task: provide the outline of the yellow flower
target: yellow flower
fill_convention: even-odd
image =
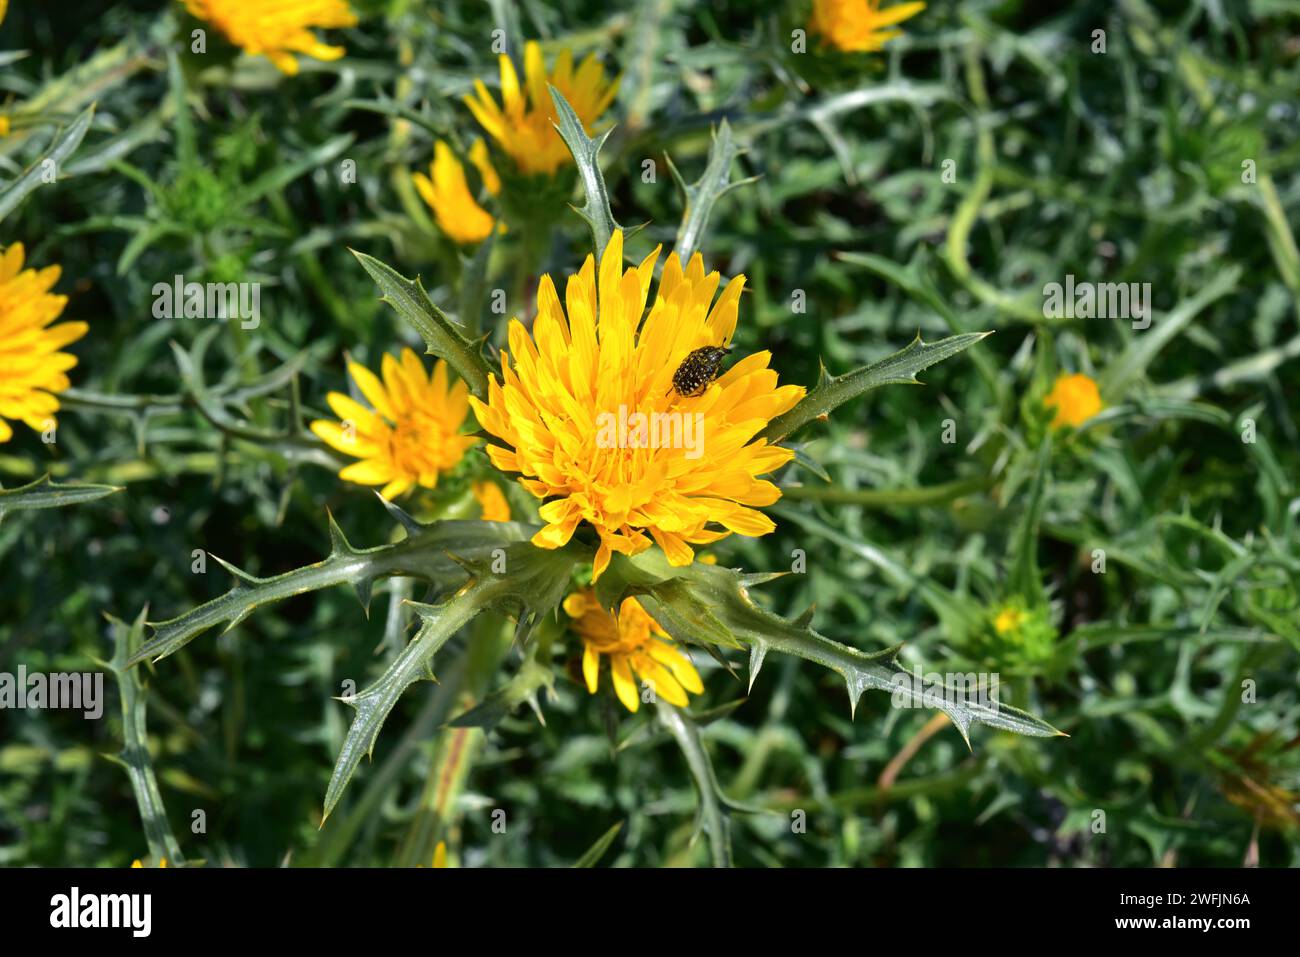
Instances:
[[[8,117],[0,114],[0,137],[7,136],[10,131],[10,121]]]
[[[993,623],[995,631],[1000,635],[1005,635],[1018,629],[1026,617],[1026,613],[1022,610],[1011,606],[1006,606],[996,616]]]
[[[1056,410],[1051,424],[1053,428],[1078,427],[1101,411],[1103,405],[1096,382],[1086,374],[1061,374],[1043,401],[1044,406]]]
[[[623,601],[617,617],[601,606],[590,587],[568,595],[563,604],[565,612],[571,619],[571,626],[584,642],[582,670],[589,693],[595,694],[598,687],[601,654],[608,656],[615,692],[628,711],[636,712],[640,704],[633,673],[647,684],[657,696],[678,707],[685,707],[688,703],[687,691],[698,695],[704,690],[699,675],[688,658],[669,641],[667,633],[649,615],[635,598],[629,597]]]
[[[906,2],[880,10],[880,0],[813,0],[813,11],[809,26],[809,32],[822,36],[831,46],[846,52],[878,52],[886,42],[901,35],[903,31],[886,29],[921,12],[925,6],[925,2]]]
[[[447,868],[447,850],[445,842],[440,841],[435,848],[432,863],[432,868]]]
[[[480,242],[491,233],[494,222],[493,217],[479,205],[470,191],[464,168],[444,141],[435,143],[435,158],[430,167],[430,177],[418,172],[411,175],[417,191],[434,213],[439,226],[457,243],[468,244]],[[500,181],[488,158],[486,143],[477,139],[470,152],[470,159],[479,171],[488,192],[496,196],[500,190]]]
[[[144,866],[140,859],[135,859],[130,868],[143,868]],[[166,858],[162,857],[158,865],[159,868],[168,868],[169,866]],[[1,4],[4,0],[0,0]]]
[[[468,413],[467,386],[459,380],[449,387],[446,363],[438,359],[430,377],[416,354],[409,348],[403,350],[400,363],[387,353],[382,360],[382,380],[359,363],[348,363],[349,374],[374,411],[339,392],[328,393],[327,402],[342,421],[316,420],[310,425],[313,432],[332,448],[362,460],[342,468],[339,478],[364,485],[383,485],[382,495],[391,500],[416,485],[434,489],[440,473],[453,469],[476,439],[458,432]]]
[[[481,518],[486,521],[503,522],[511,521],[511,512],[509,503],[499,485],[492,481],[481,481],[473,483],[472,492],[481,507]]]
[[[526,174],[544,173],[550,175],[572,159],[554,125],[558,117],[547,87],[548,83],[560,91],[583,123],[588,133],[612,101],[617,92],[619,80],[606,81],[604,68],[593,54],[588,56],[575,71],[571,51],[562,50],[551,74],[547,75],[539,43],[530,40],[525,46],[525,86],[521,88],[514,64],[508,55],[502,54],[499,58],[503,106],[499,106],[482,81],[475,80],[476,97],[465,96],[465,103],[484,129],[514,161],[519,170]]]
[[[16,242],[0,255],[0,443],[8,441],[14,432],[5,419],[20,420],[38,432],[57,426],[54,414],[60,408],[55,393],[69,388],[70,382],[65,373],[77,364],[76,356],[59,350],[82,337],[89,329],[85,322],[66,322],[50,325],[60,316],[67,302],[66,296],[49,293],[62,274],[58,266],[23,270],[24,246]]]
[[[358,20],[345,0],[183,0],[192,15],[211,24],[249,55],[264,55],[285,74],[297,74],[299,67],[295,53],[326,61],[339,60],[345,53],[344,47],[325,45],[310,28],[334,28],[354,26]]]
[[[624,273],[622,232],[615,232],[603,256],[598,279],[592,256],[566,285],[567,317],[550,276],[540,279],[532,338],[518,319],[509,323],[509,351],[502,354],[503,384],[491,377],[487,403],[469,398],[481,425],[506,444],[486,446],[491,462],[502,471],[520,473],[519,483],[537,498],[549,500],[539,509],[546,526],[531,539],[535,545],[553,549],[565,546],[583,520],[593,526],[600,540],[592,574],[598,579],[615,552],[634,555],[658,543],[673,566],[692,563],[692,544],[710,544],[733,532],[756,537],[773,531],[774,523],[756,508],[778,501],[781,489],[758,476],[783,466],[795,453],[754,437],[776,416],[792,408],[804,394],[802,386],[778,386],[767,350],[738,360],[698,396],[684,398],[672,386],[674,373],[689,353],[704,346],[725,346],[732,339],[744,276],[733,278],[710,309],[720,279],[717,271],[706,276],[701,256],[695,255],[684,273],[675,253],[666,260],[653,307],[642,322],[659,248]]]

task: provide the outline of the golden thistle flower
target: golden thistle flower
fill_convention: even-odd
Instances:
[[[1043,401],[1044,406],[1056,410],[1051,424],[1053,428],[1078,427],[1101,411],[1103,405],[1096,382],[1084,373],[1061,374],[1056,380],[1053,387]]]
[[[624,273],[622,232],[615,232],[603,255],[598,279],[592,256],[566,285],[567,317],[550,276],[540,279],[532,338],[517,319],[509,324],[509,350],[502,355],[503,384],[491,377],[487,403],[469,398],[481,425],[506,444],[486,447],[491,461],[501,471],[520,473],[519,483],[537,498],[549,500],[539,509],[546,526],[531,539],[535,545],[553,549],[565,546],[583,520],[593,526],[600,540],[592,574],[598,579],[615,552],[636,555],[657,542],[675,567],[693,562],[692,544],[708,544],[734,533],[756,537],[773,531],[775,523],[754,508],[773,504],[782,494],[775,484],[757,477],[783,466],[795,453],[754,437],[776,416],[791,409],[805,394],[802,386],[777,386],[777,373],[767,367],[771,356],[766,350],[740,359],[696,397],[682,397],[672,386],[674,373],[688,354],[704,346],[725,346],[732,338],[744,276],[733,278],[710,309],[720,279],[717,271],[706,276],[698,253],[684,272],[675,253],[665,263],[655,303],[642,322],[659,248]]]
[[[511,521],[511,512],[509,503],[499,485],[492,481],[481,481],[473,483],[472,492],[481,509],[481,517],[483,521],[506,522]]]
[[[310,28],[337,28],[354,26],[358,20],[345,0],[184,0],[186,8],[194,16],[211,24],[249,55],[264,55],[285,74],[297,74],[299,67],[295,53],[325,61],[337,60],[345,54],[344,47],[323,44]]]
[[[430,177],[418,172],[412,174],[413,182],[420,195],[434,213],[439,226],[455,243],[468,244],[480,242],[491,233],[494,223],[493,217],[478,204],[470,190],[464,168],[445,142],[438,140],[435,145],[435,156],[430,168]],[[486,189],[494,196],[500,192],[500,180],[489,161],[485,141],[477,139],[470,151],[470,159],[479,171]]]
[[[77,364],[76,356],[59,350],[87,333],[88,325],[83,322],[67,322],[51,325],[61,314],[67,302],[66,296],[49,293],[62,274],[59,266],[50,266],[38,271],[31,269],[23,270],[24,246],[16,242],[0,255],[0,443],[8,441],[14,432],[5,419],[22,421],[38,432],[57,426],[54,416],[60,406],[54,393],[70,388],[70,382],[65,373]]]
[[[688,703],[687,691],[697,695],[703,692],[702,680],[688,658],[672,644],[667,634],[633,597],[623,600],[617,617],[601,606],[592,589],[586,588],[567,596],[563,604],[573,629],[584,641],[582,671],[589,693],[597,693],[601,655],[608,656],[616,696],[630,712],[637,712],[640,703],[633,674],[640,677],[657,695],[673,705],[684,708]]]
[[[387,353],[382,360],[382,380],[359,363],[348,363],[349,374],[374,411],[339,392],[328,393],[327,402],[342,421],[316,420],[311,425],[312,431],[330,447],[361,460],[344,467],[339,473],[340,479],[370,486],[383,485],[382,495],[390,500],[416,486],[435,488],[440,474],[453,469],[476,439],[458,432],[468,413],[467,386],[459,380],[449,387],[446,363],[438,359],[430,377],[414,351],[406,348],[400,362]]]
[[[846,52],[877,52],[888,41],[902,35],[902,31],[886,29],[921,12],[925,6],[925,2],[906,2],[880,10],[880,0],[813,0],[813,9],[808,32],[822,36],[831,46]]]
[[[1027,617],[1026,612],[1020,608],[1009,605],[1000,610],[995,617],[993,623],[995,631],[1002,636],[1017,631]]]
[[[547,75],[540,46],[534,40],[525,44],[525,86],[521,88],[515,67],[509,56],[501,54],[499,60],[503,104],[499,106],[482,81],[475,80],[476,97],[467,96],[464,101],[482,127],[513,160],[520,171],[526,174],[553,174],[559,167],[572,161],[570,153],[554,126],[558,119],[548,88],[548,83],[561,92],[589,132],[617,94],[619,80],[606,81],[604,68],[593,54],[588,56],[575,71],[571,52],[566,49],[561,52],[551,74]]]

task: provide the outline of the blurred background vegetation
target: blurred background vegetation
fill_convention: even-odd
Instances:
[[[736,342],[773,352],[782,380],[808,384],[892,353],[914,338],[996,329],[987,341],[923,374],[924,386],[878,389],[801,434],[802,458],[782,473],[775,534],[715,545],[718,562],[752,571],[786,570],[800,548],[808,566],[755,592],[784,616],[813,607],[820,632],[867,651],[906,641],[899,663],[929,672],[998,672],[1004,700],[1037,713],[1071,736],[1038,740],[975,728],[972,752],[943,720],[868,693],[851,719],[842,680],[803,661],[770,659],[754,688],[698,653],[707,693],[693,702],[722,792],[749,810],[728,815],[739,865],[1296,865],[1300,778],[1298,388],[1300,8],[1294,0],[1039,3],[935,0],[877,55],[790,49],[807,5],[666,0],[353,4],[360,25],[329,34],[348,54],[288,78],[213,36],[203,56],[187,49],[193,20],[178,3],[13,3],[0,33],[0,105],[29,117],[0,140],[0,179],[12,178],[92,101],[94,124],[57,185],[41,188],[0,226],[0,243],[24,242],[31,266],[62,265],[67,318],[89,321],[54,447],[25,429],[0,449],[0,483],[9,488],[41,477],[125,486],[125,492],[70,508],[8,516],[0,526],[0,670],[83,671],[112,655],[113,617],[171,618],[227,589],[224,571],[191,572],[195,548],[263,576],[315,562],[329,551],[326,508],[358,546],[389,541],[393,524],[368,490],[337,481],[328,455],[295,440],[249,439],[198,414],[167,343],[192,346],[205,321],[153,318],[151,287],[172,278],[263,283],[261,327],[215,340],[204,371],[235,418],[270,433],[284,417],[290,378],[310,414],[344,383],[344,354],[368,365],[416,338],[384,304],[348,246],[421,276],[435,303],[455,305],[466,265],[414,194],[408,173],[428,168],[436,136],[464,145],[480,132],[460,100],[476,78],[497,85],[492,30],[599,57],[623,78],[602,158],[620,223],[648,225],[630,243],[633,258],[674,237],[684,209],[666,158],[691,182],[703,172],[713,129],[725,118],[739,147],[731,178],[758,177],[717,202],[701,247],[709,267],[749,277]],[[488,733],[442,726],[488,689],[471,687],[466,634],[439,656],[439,685],[417,685],[401,702],[336,815],[319,831],[322,796],[351,713],[333,697],[379,673],[394,645],[390,588],[380,584],[369,619],[346,588],[295,597],[146,670],[149,750],[184,857],[214,864],[424,864],[439,838],[462,865],[569,865],[621,821],[605,865],[705,865],[694,784],[680,752],[647,714],[628,716],[575,681],[579,643],[556,633],[556,698],[544,702],[545,726],[525,707]],[[122,747],[114,690],[101,722],[64,712],[0,712],[0,864],[124,866],[148,853],[126,773],[105,757]],[[538,271],[567,274],[590,249],[585,224],[566,212],[545,236],[508,233],[493,248],[489,284],[506,289],[509,315],[529,312]],[[1155,322],[1044,319],[1043,286],[1078,280],[1151,283]],[[1107,409],[1077,432],[1051,435],[1041,401],[1059,372],[1083,372],[1100,382]],[[439,488],[441,505],[466,494],[465,477]],[[193,809],[206,811],[206,834],[190,833]],[[356,161],[356,183],[340,182],[341,161]],[[507,810],[507,833],[492,833],[495,808]]]

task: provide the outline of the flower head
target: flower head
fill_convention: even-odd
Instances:
[[[467,96],[464,101],[482,127],[525,174],[554,174],[559,167],[572,161],[570,153],[554,126],[558,118],[547,85],[555,86],[569,103],[589,133],[616,95],[619,81],[607,82],[604,67],[590,54],[575,71],[571,52],[566,49],[561,52],[551,74],[547,75],[539,43],[530,40],[524,47],[525,82],[522,89],[512,59],[503,53],[499,58],[502,104],[498,104],[481,81],[475,81],[476,96]]]
[[[344,47],[323,44],[311,28],[336,28],[354,26],[358,20],[345,0],[184,0],[186,7],[192,15],[213,25],[231,41],[250,55],[265,55],[283,74],[296,74],[299,68],[295,53],[326,61],[337,60],[345,54]]]
[[[921,12],[925,6],[925,2],[905,2],[880,10],[880,0],[813,0],[813,10],[808,30],[823,37],[831,46],[846,52],[875,52],[880,50],[886,42],[901,35],[902,31],[888,28]]]
[[[1051,390],[1043,400],[1044,407],[1056,410],[1051,425],[1056,429],[1067,427],[1078,427],[1101,411],[1103,405],[1096,382],[1084,373],[1063,374],[1057,378]]]
[[[584,520],[594,528],[600,540],[592,574],[598,579],[615,552],[634,555],[658,543],[674,566],[691,564],[694,544],[708,544],[734,533],[756,537],[773,531],[774,523],[755,508],[773,504],[782,494],[774,483],[757,478],[787,463],[795,453],[755,437],[771,419],[793,407],[805,393],[801,386],[780,386],[766,350],[740,359],[696,396],[682,396],[672,387],[674,372],[689,353],[706,345],[727,345],[735,328],[743,275],[732,279],[714,303],[720,274],[706,274],[698,253],[684,272],[675,253],[665,263],[655,302],[643,321],[658,248],[634,268],[622,270],[623,238],[616,231],[603,255],[598,278],[593,256],[567,282],[563,307],[549,275],[540,280],[532,337],[517,319],[509,326],[509,350],[502,355],[503,383],[491,377],[487,402],[469,398],[482,427],[506,444],[486,448],[497,469],[520,474],[520,484],[539,499],[548,499],[539,512],[546,525],[531,541],[542,548],[562,548]]]
[[[511,520],[511,512],[509,503],[499,485],[493,481],[481,481],[473,483],[472,494],[480,506],[482,521],[507,522]]]
[[[77,364],[76,356],[59,350],[86,334],[89,325],[81,321],[53,324],[65,308],[67,297],[50,293],[62,273],[58,266],[23,270],[24,246],[16,242],[0,255],[0,442],[7,442],[14,432],[6,419],[22,421],[38,432],[57,426],[54,416],[60,403],[54,394],[70,387],[70,382],[65,373]]]
[[[655,694],[672,704],[682,708],[688,704],[687,692],[698,694],[703,693],[703,685],[697,672],[687,657],[668,639],[668,635],[650,616],[635,598],[625,598],[617,616],[601,606],[592,589],[586,588],[568,596],[562,605],[571,622],[571,626],[584,642],[582,671],[589,693],[595,694],[598,688],[601,655],[609,657],[611,674],[616,695],[629,711],[636,712],[639,706],[634,674],[651,687]]]
[[[480,206],[470,191],[464,168],[445,142],[438,140],[435,145],[435,156],[430,168],[430,177],[418,172],[411,176],[419,194],[433,211],[439,226],[454,241],[460,244],[470,244],[482,241],[491,233],[494,223],[493,216]],[[500,180],[490,163],[485,142],[480,139],[475,142],[468,155],[478,170],[489,193],[496,196],[500,191]]]
[[[1051,659],[1055,651],[1058,634],[1048,606],[1031,606],[1018,596],[1011,596],[1006,600],[987,609],[983,624],[974,632],[971,649],[986,658],[1013,667],[1036,667]]]
[[[1012,605],[1008,605],[998,610],[993,620],[993,627],[998,635],[1004,636],[1017,632],[1027,617],[1026,610]]]
[[[340,470],[339,478],[365,485],[383,485],[382,494],[390,500],[416,486],[435,488],[440,474],[452,470],[476,439],[458,432],[468,413],[467,386],[460,380],[449,386],[446,362],[438,359],[431,375],[426,374],[422,361],[407,347],[399,361],[385,353],[382,362],[382,380],[359,363],[348,363],[348,373],[374,411],[341,393],[331,391],[326,400],[342,421],[316,420],[310,425],[313,432],[334,449],[361,460]]]

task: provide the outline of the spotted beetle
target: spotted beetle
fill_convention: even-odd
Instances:
[[[706,346],[695,350],[688,354],[673,374],[672,381],[674,390],[683,397],[700,396],[717,377],[724,358],[731,352],[731,348],[710,346]]]

